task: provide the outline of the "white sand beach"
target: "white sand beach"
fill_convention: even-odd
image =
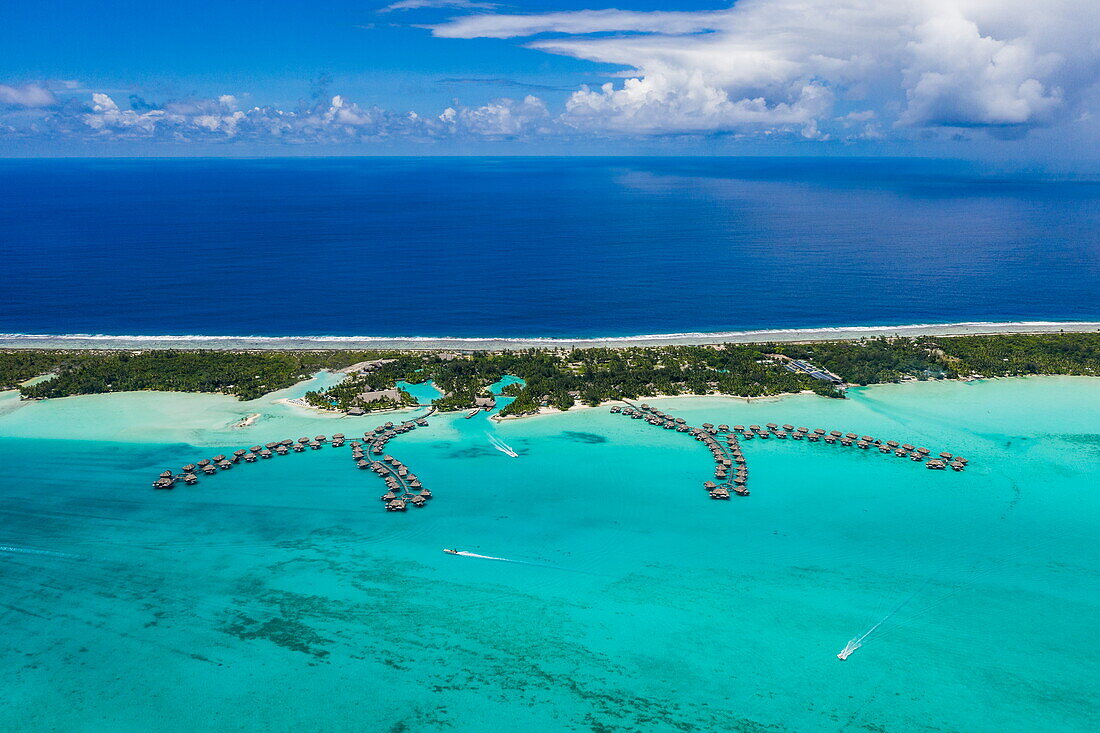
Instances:
[[[84,334],[0,334],[0,348],[71,349],[174,349],[281,350],[378,349],[475,351],[537,348],[614,347],[734,343],[801,342],[856,339],[883,336],[955,336],[960,335],[1083,332],[1100,331],[1100,321],[1022,321],[1018,322],[970,322],[873,326],[848,326],[821,328],[729,331],[708,333],[704,332],[580,338],[507,338],[328,336],[224,336],[192,335],[170,336]]]

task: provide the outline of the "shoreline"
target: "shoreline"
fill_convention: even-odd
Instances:
[[[736,400],[742,400],[748,403],[761,400],[780,400],[794,396],[816,394],[808,389],[797,392],[785,392],[768,395],[747,396],[724,393],[694,394],[685,394],[673,395],[661,394],[632,398],[632,402],[640,402],[650,400],[658,400],[688,398],[722,398]],[[509,415],[505,416],[493,415],[488,419],[498,423],[515,420],[536,418],[541,416],[570,413],[576,411],[597,409],[608,405],[621,404],[628,404],[626,400],[619,399],[602,400],[598,405],[576,404],[567,410],[563,410],[548,406],[541,406],[536,412],[517,415]]]
[[[46,349],[99,350],[122,349],[303,350],[420,350],[496,351],[513,349],[590,347],[621,348],[637,346],[698,345],[737,343],[848,341],[881,336],[948,336],[1018,334],[1076,333],[1100,331],[1100,321],[1019,321],[1015,322],[961,322],[941,324],[916,324],[885,326],[855,326],[704,332],[573,338],[547,337],[450,337],[300,336],[117,335],[95,334],[0,334],[0,349]]]

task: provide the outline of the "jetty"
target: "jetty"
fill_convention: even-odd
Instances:
[[[343,433],[335,433],[330,438],[324,435],[286,439],[234,450],[230,456],[219,454],[183,465],[179,472],[169,469],[162,471],[152,483],[154,490],[171,490],[179,480],[188,485],[198,484],[198,472],[210,477],[237,465],[250,464],[280,456],[306,452],[306,448],[316,451],[328,446],[341,449],[347,443],[353,461],[358,469],[370,469],[382,479],[388,489],[381,497],[387,512],[405,512],[409,505],[420,508],[426,505],[432,494],[403,462],[387,454],[380,460],[368,460],[368,454],[383,455],[388,442],[397,436],[429,425],[424,416],[396,424],[391,421],[366,432],[362,441],[354,440],[349,443]]]
[[[713,500],[728,500],[732,494],[748,496],[748,469],[741,442],[762,439],[793,440],[855,448],[866,451],[876,447],[881,454],[892,454],[922,465],[931,470],[942,470],[948,467],[955,471],[964,471],[968,460],[946,451],[939,453],[939,458],[931,458],[932,451],[924,447],[889,439],[879,439],[869,435],[837,429],[799,427],[789,424],[768,423],[764,425],[734,425],[703,423],[698,427],[689,426],[684,419],[674,417],[645,403],[635,404],[628,400],[622,400],[625,404],[610,407],[610,412],[646,422],[656,427],[688,434],[708,448],[714,461],[714,478],[703,481],[703,486]]]

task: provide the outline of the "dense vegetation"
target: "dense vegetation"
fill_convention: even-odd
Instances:
[[[43,375],[57,368],[70,355],[66,352],[58,351],[45,351],[17,350],[0,352],[0,389],[15,389],[23,382],[38,376]]]
[[[25,397],[38,398],[132,390],[223,392],[248,400],[294,384],[321,369],[336,369],[371,360],[384,360],[328,389],[306,395],[312,404],[330,409],[385,409],[416,403],[409,393],[400,390],[397,398],[363,402],[362,393],[393,389],[398,382],[419,383],[430,380],[445,393],[433,402],[439,410],[468,409],[506,374],[521,378],[524,383],[507,385],[502,392],[514,399],[501,414],[524,414],[545,405],[566,409],[578,403],[593,405],[608,400],[666,394],[727,394],[758,396],[809,389],[826,396],[843,396],[834,385],[782,368],[786,358],[803,359],[854,384],[965,376],[1014,376],[1032,374],[1100,375],[1100,333],[899,338],[793,344],[639,347],[619,349],[538,350],[475,353],[463,356],[421,352],[303,351],[0,351],[0,385],[9,389],[34,376],[50,372],[57,376],[19,389]]]
[[[525,385],[509,384],[504,393],[516,398],[500,414],[521,414],[537,410],[542,404],[566,410],[578,402],[595,405],[607,400],[661,394],[666,395],[724,393],[755,396],[808,389],[834,397],[840,394],[832,385],[786,370],[769,359],[759,347],[734,345],[718,347],[704,346],[643,347],[623,349],[537,350],[501,352],[476,352],[464,358],[442,359],[432,354],[406,354],[368,374],[352,377],[312,398],[320,404],[328,403],[342,410],[353,406],[368,407],[355,399],[360,392],[392,387],[399,379],[415,383],[430,379],[445,395],[433,401],[438,410],[472,409],[476,399],[507,374],[521,378]]]
[[[55,355],[51,366],[41,371],[55,371],[58,376],[32,386],[21,386],[22,395],[31,398],[65,397],[69,395],[141,390],[220,392],[235,395],[242,399],[253,399],[269,392],[291,386],[323,368],[340,368],[364,359],[362,352],[269,352],[167,351],[62,352],[38,352]]]
[[[772,345],[774,352],[811,362],[836,373],[850,384],[869,384],[896,381],[909,376],[919,379],[966,376],[1016,376],[1038,374],[1100,375],[1100,333],[981,335],[949,337],[878,338],[855,341]]]

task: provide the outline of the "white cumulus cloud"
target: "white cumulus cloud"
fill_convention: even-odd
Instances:
[[[53,93],[46,87],[36,83],[28,83],[17,86],[0,84],[0,105],[16,107],[33,108],[47,107],[55,104],[57,101]]]
[[[454,38],[531,38],[526,45],[547,52],[628,68],[621,85],[579,89],[569,101],[563,119],[570,124],[630,132],[787,131],[823,138],[822,126],[831,125],[852,106],[876,111],[879,121],[895,128],[1027,128],[1079,117],[1100,76],[1100,15],[1092,0],[824,0],[740,0],[727,10],[690,12],[595,10],[533,14],[478,14],[456,18],[433,27],[435,36]],[[875,122],[864,127],[869,137],[880,136],[882,128]]]

